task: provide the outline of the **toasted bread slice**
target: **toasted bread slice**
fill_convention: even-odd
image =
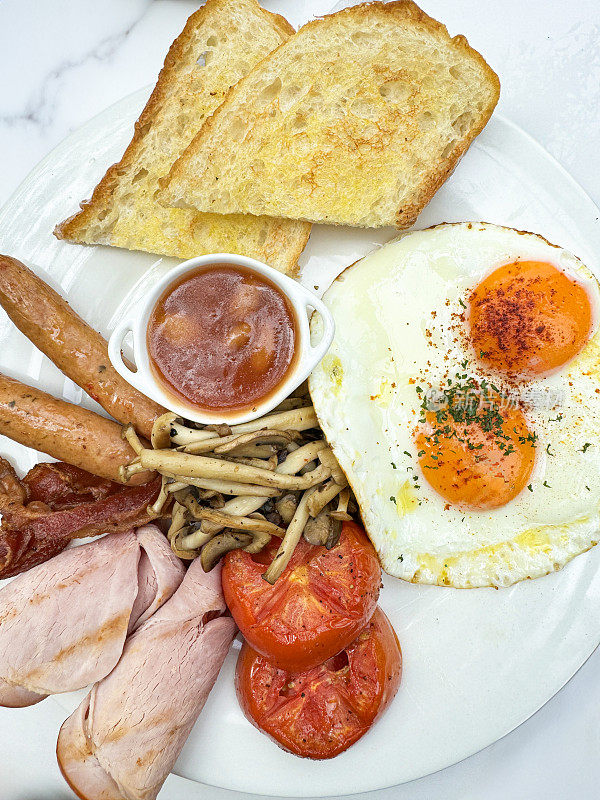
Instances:
[[[358,226],[410,226],[491,116],[499,96],[499,78],[462,35],[451,38],[443,25],[424,14],[411,0],[357,5],[307,24],[235,86],[172,169],[158,200],[166,204],[222,213],[243,212]]]
[[[80,212],[58,226],[55,231],[58,237],[81,243],[111,245],[183,258],[214,252],[232,252],[257,258],[285,272],[292,272],[309,236],[310,226],[304,222],[239,215],[226,217],[161,207],[155,200],[159,179],[167,174],[173,163],[191,141],[207,117],[213,113],[232,86],[269,53],[295,32],[284,18],[261,8],[256,0],[208,0],[206,5],[193,14],[169,51],[155,88],[135,127],[134,137],[120,162],[110,167],[88,202],[82,203]]]

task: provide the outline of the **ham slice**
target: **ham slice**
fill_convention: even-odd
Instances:
[[[183,565],[173,554],[166,539],[156,526],[150,525],[133,532],[112,534],[90,543],[66,550],[57,556],[19,576],[0,590],[0,705],[16,707],[34,704],[48,695],[82,688],[103,678],[115,667],[122,653],[127,635],[146,620],[170,598],[182,581],[184,573]]]
[[[223,615],[226,609],[221,588],[219,567],[206,575],[198,559],[193,561],[180,587],[166,604],[128,638],[121,659],[115,669],[94,687],[78,708],[62,725],[57,744],[57,758],[63,775],[75,793],[84,800],[154,800],[173,766],[211,691],[236,631],[234,619]]]

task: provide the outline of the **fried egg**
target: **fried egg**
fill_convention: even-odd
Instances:
[[[365,526],[387,573],[409,581],[458,587],[504,586],[556,570],[598,542],[600,526],[600,439],[597,434],[600,413],[600,293],[597,281],[578,257],[536,235],[484,223],[459,223],[406,234],[343,271],[323,297],[335,320],[336,332],[331,349],[310,377],[310,390],[319,421],[357,497]],[[319,319],[313,319],[313,332],[318,337]]]

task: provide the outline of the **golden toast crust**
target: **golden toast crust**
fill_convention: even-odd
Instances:
[[[143,150],[142,144],[147,133],[161,113],[174,87],[174,74],[184,55],[194,44],[194,32],[208,19],[227,12],[232,0],[207,0],[206,4],[190,16],[182,32],[171,45],[155,86],[139,118],[135,123],[133,137],[119,162],[110,166],[94,190],[90,199],[81,202],[79,211],[55,227],[56,238],[91,244],[112,244],[110,235],[94,240],[90,239],[89,229],[114,202],[113,193],[123,177],[134,168]],[[242,225],[242,229],[263,226],[267,232],[260,252],[244,252],[244,242],[239,243],[240,252],[266,261],[289,273],[293,273],[310,234],[310,224],[275,218],[256,218],[236,215],[233,221]],[[185,258],[201,254],[194,248],[193,233],[197,225],[202,224],[204,216],[211,225],[228,225],[229,216],[221,218],[214,215],[193,214],[188,222],[189,241],[179,240],[175,243],[164,240],[162,246],[153,248],[141,235],[134,249],[148,249],[153,252]],[[282,41],[294,34],[294,29],[282,16],[263,9],[255,0],[245,0],[253,6],[253,11],[264,18],[264,23],[275,29]]]
[[[409,227],[447,178],[471,143],[486,124],[498,100],[500,87],[498,77],[477,51],[470,47],[465,37],[461,35],[451,38],[445,26],[427,15],[411,0],[397,0],[389,3],[373,2],[351,7],[306,23],[291,40],[283,43],[236,85],[231,88],[223,103],[205,123],[185,152],[173,165],[167,178],[162,182],[163,192],[159,193],[159,203],[192,207],[196,198],[186,196],[185,181],[194,183],[192,159],[197,152],[203,148],[205,158],[219,138],[220,125],[227,132],[227,116],[237,99],[243,98],[246,87],[252,87],[272,64],[279,64],[279,54],[294,46],[296,40],[311,41],[322,35],[322,26],[335,17],[338,21],[349,20],[357,31],[372,21],[374,13],[380,19],[391,18],[400,22],[410,22],[412,28],[428,32],[444,49],[466,57],[470,68],[478,70],[485,85],[487,98],[484,106],[479,108],[466,128],[454,137],[448,152],[442,151],[419,176],[419,180],[411,189],[410,196],[399,202],[394,214],[389,214],[384,224],[394,224],[399,228]],[[372,221],[363,222],[328,218],[320,211],[312,216],[284,206],[280,208],[273,203],[265,209],[259,209],[265,191],[262,186],[256,203],[244,202],[238,208],[236,194],[227,211],[218,200],[213,209],[221,213],[230,213],[233,209],[253,213],[275,213],[295,218],[340,224],[373,225]],[[301,176],[305,183],[316,186],[319,178],[314,176],[322,164],[313,153],[313,165]],[[372,153],[385,146],[376,136],[357,142]],[[196,188],[212,190],[214,185],[204,184],[200,173]],[[262,123],[263,118],[257,117],[249,123],[252,130],[255,121]],[[345,158],[350,159],[354,156],[349,146]],[[357,161],[363,158],[362,150],[356,156]],[[206,192],[202,192],[205,198],[200,202],[208,202]],[[259,159],[263,157],[262,152],[257,152]]]

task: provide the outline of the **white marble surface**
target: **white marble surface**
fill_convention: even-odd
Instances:
[[[0,204],[4,202],[33,166],[73,129],[124,95],[153,82],[168,46],[198,2],[181,0],[0,0]],[[579,0],[568,4],[555,0],[422,0],[423,9],[445,22],[452,33],[465,33],[501,76],[502,94],[499,109],[540,141],[600,204],[600,3],[596,0]],[[503,740],[458,765],[409,785],[360,797],[371,800],[428,800],[439,797],[459,800],[566,800],[599,797],[600,771],[600,654],[598,650],[564,689],[535,716]],[[49,723],[37,724],[36,709],[4,713],[0,722],[0,800],[67,800],[71,795],[62,783],[51,758],[57,729]],[[266,7],[283,12],[294,25],[329,9],[335,0],[265,0]],[[187,796],[180,781],[171,781],[166,792],[170,800]],[[242,795],[206,788],[205,797],[225,800]],[[502,187],[490,186],[490,191],[502,191]]]

